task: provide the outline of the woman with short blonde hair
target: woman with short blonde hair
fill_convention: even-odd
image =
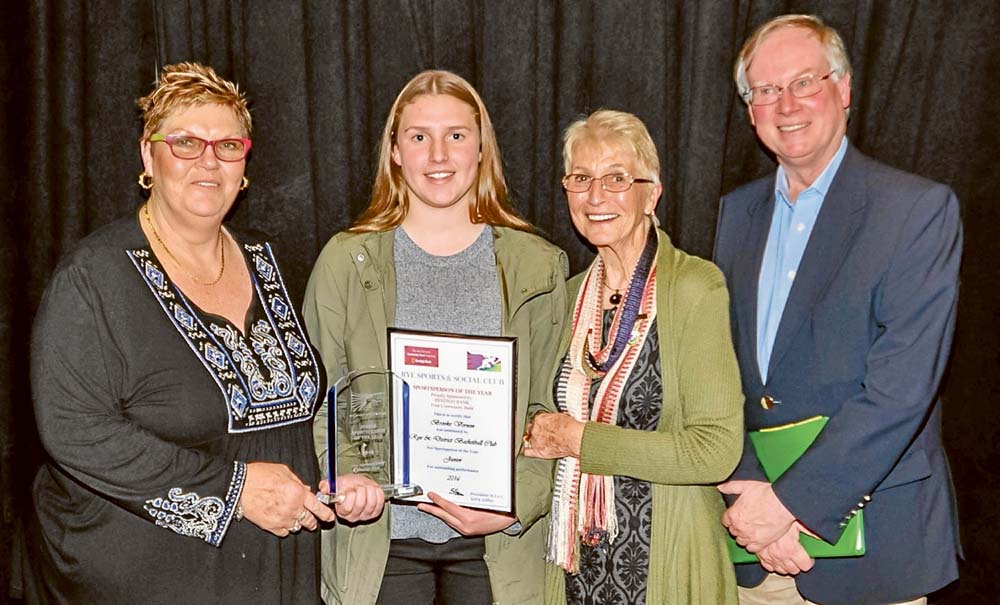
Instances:
[[[639,118],[621,111],[600,110],[571,124],[565,132],[563,183],[573,223],[580,235],[598,250],[592,266],[566,284],[572,306],[550,381],[555,413],[538,413],[524,435],[526,456],[558,460],[549,524],[547,603],[735,604],[737,587],[720,522],[724,504],[713,484],[726,479],[738,462],[742,444],[742,400],[738,370],[729,331],[728,299],[724,278],[712,263],[686,254],[673,246],[667,234],[655,227],[655,209],[662,191],[655,145]]]
[[[28,527],[25,592],[28,602],[88,603],[223,602],[293,604],[318,603],[319,522],[332,522],[335,513],[316,497],[329,489],[319,478],[310,435],[311,419],[324,388],[324,376],[284,286],[273,249],[267,238],[223,226],[224,218],[249,182],[244,173],[251,145],[251,120],[244,94],[206,65],[182,63],[164,67],[155,90],[138,101],[143,113],[140,186],[149,196],[135,211],[87,236],[61,261],[46,290],[34,327],[31,367],[34,409],[41,439],[51,458],[34,480],[34,514]],[[380,514],[384,496],[376,484],[363,476],[341,476],[336,512],[346,520],[361,520]]]

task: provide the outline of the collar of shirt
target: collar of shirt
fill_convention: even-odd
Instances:
[[[782,315],[803,255],[827,193],[846,152],[847,140],[844,136],[838,150],[818,178],[799,195],[795,204],[789,202],[787,177],[780,165],[777,173],[774,193],[775,205],[758,280],[757,319],[757,360],[762,382],[766,383],[768,375],[770,358]]]
[[[846,136],[842,140],[840,146],[823,171],[811,185],[801,193],[800,197],[808,192],[814,195],[818,194],[820,202],[824,199],[831,183],[838,170],[846,152],[848,142]],[[775,199],[780,200],[787,205],[792,205],[789,200],[787,175],[783,167],[779,165],[776,176],[775,185]]]

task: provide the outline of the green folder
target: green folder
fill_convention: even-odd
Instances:
[[[829,419],[824,416],[816,416],[811,418],[790,424],[767,428],[750,432],[749,436],[761,465],[769,481],[774,482],[810,447]],[[816,558],[849,557],[862,556],[865,552],[864,524],[862,511],[858,511],[848,522],[837,542],[832,544],[805,534],[800,534],[800,542],[811,557]],[[756,555],[748,552],[736,543],[732,536],[727,536],[730,556],[733,563],[748,563],[758,561]]]

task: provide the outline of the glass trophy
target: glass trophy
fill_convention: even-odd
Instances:
[[[402,393],[402,404],[408,399],[409,386],[404,379],[389,370],[369,368],[353,371],[341,378],[328,390],[327,455],[328,480],[332,494],[336,494],[337,476],[342,472],[366,475],[381,486],[386,498],[404,498],[421,495],[423,491],[420,486],[395,477],[393,471],[393,413],[391,391]],[[350,443],[350,468],[338,468],[338,453],[343,445],[338,443],[338,426],[345,429]],[[329,504],[334,498],[325,496],[320,500]]]

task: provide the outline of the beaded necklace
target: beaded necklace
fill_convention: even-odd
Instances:
[[[631,338],[635,323],[638,318],[644,289],[656,254],[657,240],[655,231],[652,227],[647,235],[645,246],[630,280],[623,305],[616,309],[608,340],[612,344],[609,351],[607,346],[595,356],[589,352],[589,344],[585,349],[585,365],[601,376],[612,367],[621,355]],[[601,282],[603,285],[603,264],[601,264]]]

